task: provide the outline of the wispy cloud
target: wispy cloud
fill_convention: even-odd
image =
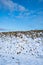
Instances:
[[[0,0],[1,6],[0,4],[0,8],[4,8],[5,10],[9,10],[11,15],[12,12],[19,11],[19,15],[24,15],[22,14],[27,15],[28,11],[25,7],[16,3],[15,3],[11,0]]]
[[[4,9],[9,9],[11,11],[15,10],[14,9],[14,3],[10,0],[0,0],[1,6],[2,8],[2,5]]]
[[[8,29],[0,28],[0,31],[4,31]]]
[[[5,11],[8,10],[9,10],[8,16],[9,15],[17,17],[27,17],[31,15],[35,15],[39,12],[37,12],[32,10],[31,11],[23,6],[19,4],[14,2],[11,0],[0,0],[0,10],[2,7]],[[17,16],[11,13],[15,12],[16,11],[20,13],[17,15]],[[43,0],[37,0],[42,2],[43,2]],[[41,13],[37,14],[40,15],[40,14]],[[36,14],[34,14],[34,13],[35,13]]]

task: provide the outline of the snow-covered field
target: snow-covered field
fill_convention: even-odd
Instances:
[[[43,65],[43,31],[37,31],[39,32],[35,31],[36,32],[32,31],[28,31],[30,32],[12,32],[4,33],[0,33],[0,65]]]

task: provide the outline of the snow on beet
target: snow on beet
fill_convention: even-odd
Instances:
[[[0,33],[0,65],[43,65],[43,31],[29,31],[25,32],[9,32],[3,33],[5,32]]]

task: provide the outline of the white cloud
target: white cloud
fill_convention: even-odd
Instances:
[[[1,6],[0,4],[0,8],[3,8],[6,10],[9,10],[11,14],[11,12],[19,11],[20,12],[19,15],[23,15],[24,12],[24,15],[28,15],[27,12],[28,14],[28,10],[23,6],[13,2],[14,1],[8,0],[0,0]],[[3,6],[4,7],[2,7],[2,6]]]
[[[11,11],[15,10],[14,9],[14,5],[13,1],[9,0],[0,0],[1,4],[2,6],[3,4],[3,8],[8,9]]]

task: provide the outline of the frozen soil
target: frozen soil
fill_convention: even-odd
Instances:
[[[0,65],[43,65],[43,30],[41,31],[34,31],[20,32],[0,32]]]

